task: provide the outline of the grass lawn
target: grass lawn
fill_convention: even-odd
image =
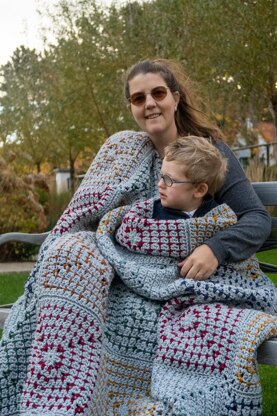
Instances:
[[[263,392],[263,409],[262,416],[273,416],[277,414],[277,367],[275,366],[264,365],[260,364],[259,367],[259,371],[261,379],[261,383]]]
[[[272,416],[277,414],[277,366],[259,365],[261,380],[263,391],[263,416]],[[24,288],[24,284],[29,273],[4,273],[0,275],[1,282],[0,297],[0,304],[9,303],[13,303],[23,292]],[[257,254],[260,261],[277,264],[277,250],[273,250]],[[277,274],[270,274],[269,276],[277,287]],[[2,331],[0,329],[0,336],[2,335]]]
[[[271,250],[263,252],[257,253],[257,256],[260,261],[266,262],[274,264],[277,264],[277,249],[273,249],[275,250]]]
[[[0,296],[0,305],[5,304],[14,303],[17,298],[23,293],[24,289],[24,285],[29,273],[25,272],[23,273],[1,273],[0,276],[1,281]]]

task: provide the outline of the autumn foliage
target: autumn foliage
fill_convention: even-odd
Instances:
[[[45,230],[47,222],[43,207],[38,201],[38,197],[35,188],[35,181],[25,180],[17,176],[13,170],[1,156],[0,159],[0,234],[8,232],[21,232],[32,233],[41,232]],[[9,244],[1,246],[0,260],[20,256],[22,251],[26,251],[26,249],[20,249],[18,245]]]

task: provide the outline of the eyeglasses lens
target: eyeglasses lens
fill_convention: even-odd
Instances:
[[[167,90],[166,87],[156,87],[158,88],[154,88],[151,92],[151,96],[157,101],[161,101],[165,98],[167,94]]]
[[[160,86],[153,89],[152,89],[150,93],[152,97],[155,101],[162,101],[167,95],[167,88],[163,86]],[[145,93],[139,92],[131,95],[130,100],[131,103],[136,106],[140,106],[144,104],[146,102],[146,98],[147,94]]]
[[[166,186],[171,187],[173,183],[172,179],[167,175],[161,175],[161,177],[164,182]]]

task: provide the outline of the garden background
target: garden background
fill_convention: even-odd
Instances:
[[[40,51],[22,45],[15,49],[10,59],[0,67],[0,234],[13,231],[42,232],[52,228],[66,206],[97,151],[108,136],[120,130],[136,128],[127,108],[123,92],[123,80],[126,69],[140,59],[161,57],[180,60],[186,70],[188,83],[192,83],[203,100],[198,103],[203,111],[221,127],[230,147],[251,146],[244,167],[251,181],[277,180],[277,140],[276,136],[277,114],[277,0],[178,0],[118,1],[109,6],[95,0],[57,0],[55,7],[44,0],[37,0],[39,12],[52,21],[49,27],[41,30],[45,35],[44,49]],[[261,370],[264,393],[264,415],[275,415],[277,406],[277,367],[262,366]],[[0,304],[14,302],[23,290],[26,274],[1,275]],[[11,243],[0,247],[0,261],[22,260],[35,258],[35,248]],[[53,172],[57,169],[68,169],[70,178],[68,190],[61,193],[57,192]],[[272,149],[270,164],[262,157],[258,147],[261,134]],[[271,256],[270,260],[276,263],[276,251],[261,256]],[[271,276],[276,283],[277,276]]]
[[[79,178],[87,169],[93,157],[107,137],[120,130],[137,128],[130,115],[123,94],[123,80],[126,69],[138,60],[148,57],[158,57],[176,59],[182,63],[187,73],[187,83],[194,83],[198,94],[204,97],[205,106],[199,103],[208,116],[219,124],[225,134],[227,143],[234,148],[242,144],[252,146],[258,144],[262,134],[273,149],[269,165],[259,155],[259,148],[252,147],[245,165],[250,180],[273,180],[277,178],[276,158],[277,88],[277,36],[276,32],[277,16],[277,0],[233,0],[229,1],[213,0],[166,0],[114,2],[109,6],[102,2],[91,0],[58,0],[54,6],[52,1],[38,0],[39,13],[46,16],[51,23],[45,31],[45,47],[41,52],[22,45],[15,50],[8,62],[0,67],[0,234],[11,231],[41,232],[52,228],[80,182]],[[29,250],[16,245],[1,246],[0,261],[30,256]],[[69,189],[64,193],[56,193],[54,175],[56,168],[69,170]],[[261,123],[266,127],[267,133],[260,130]]]

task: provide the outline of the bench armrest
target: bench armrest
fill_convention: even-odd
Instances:
[[[8,242],[19,242],[28,243],[36,245],[41,245],[50,233],[51,232],[47,232],[39,234],[30,234],[26,233],[10,232],[12,233],[8,233],[0,235],[0,245],[1,245]]]

